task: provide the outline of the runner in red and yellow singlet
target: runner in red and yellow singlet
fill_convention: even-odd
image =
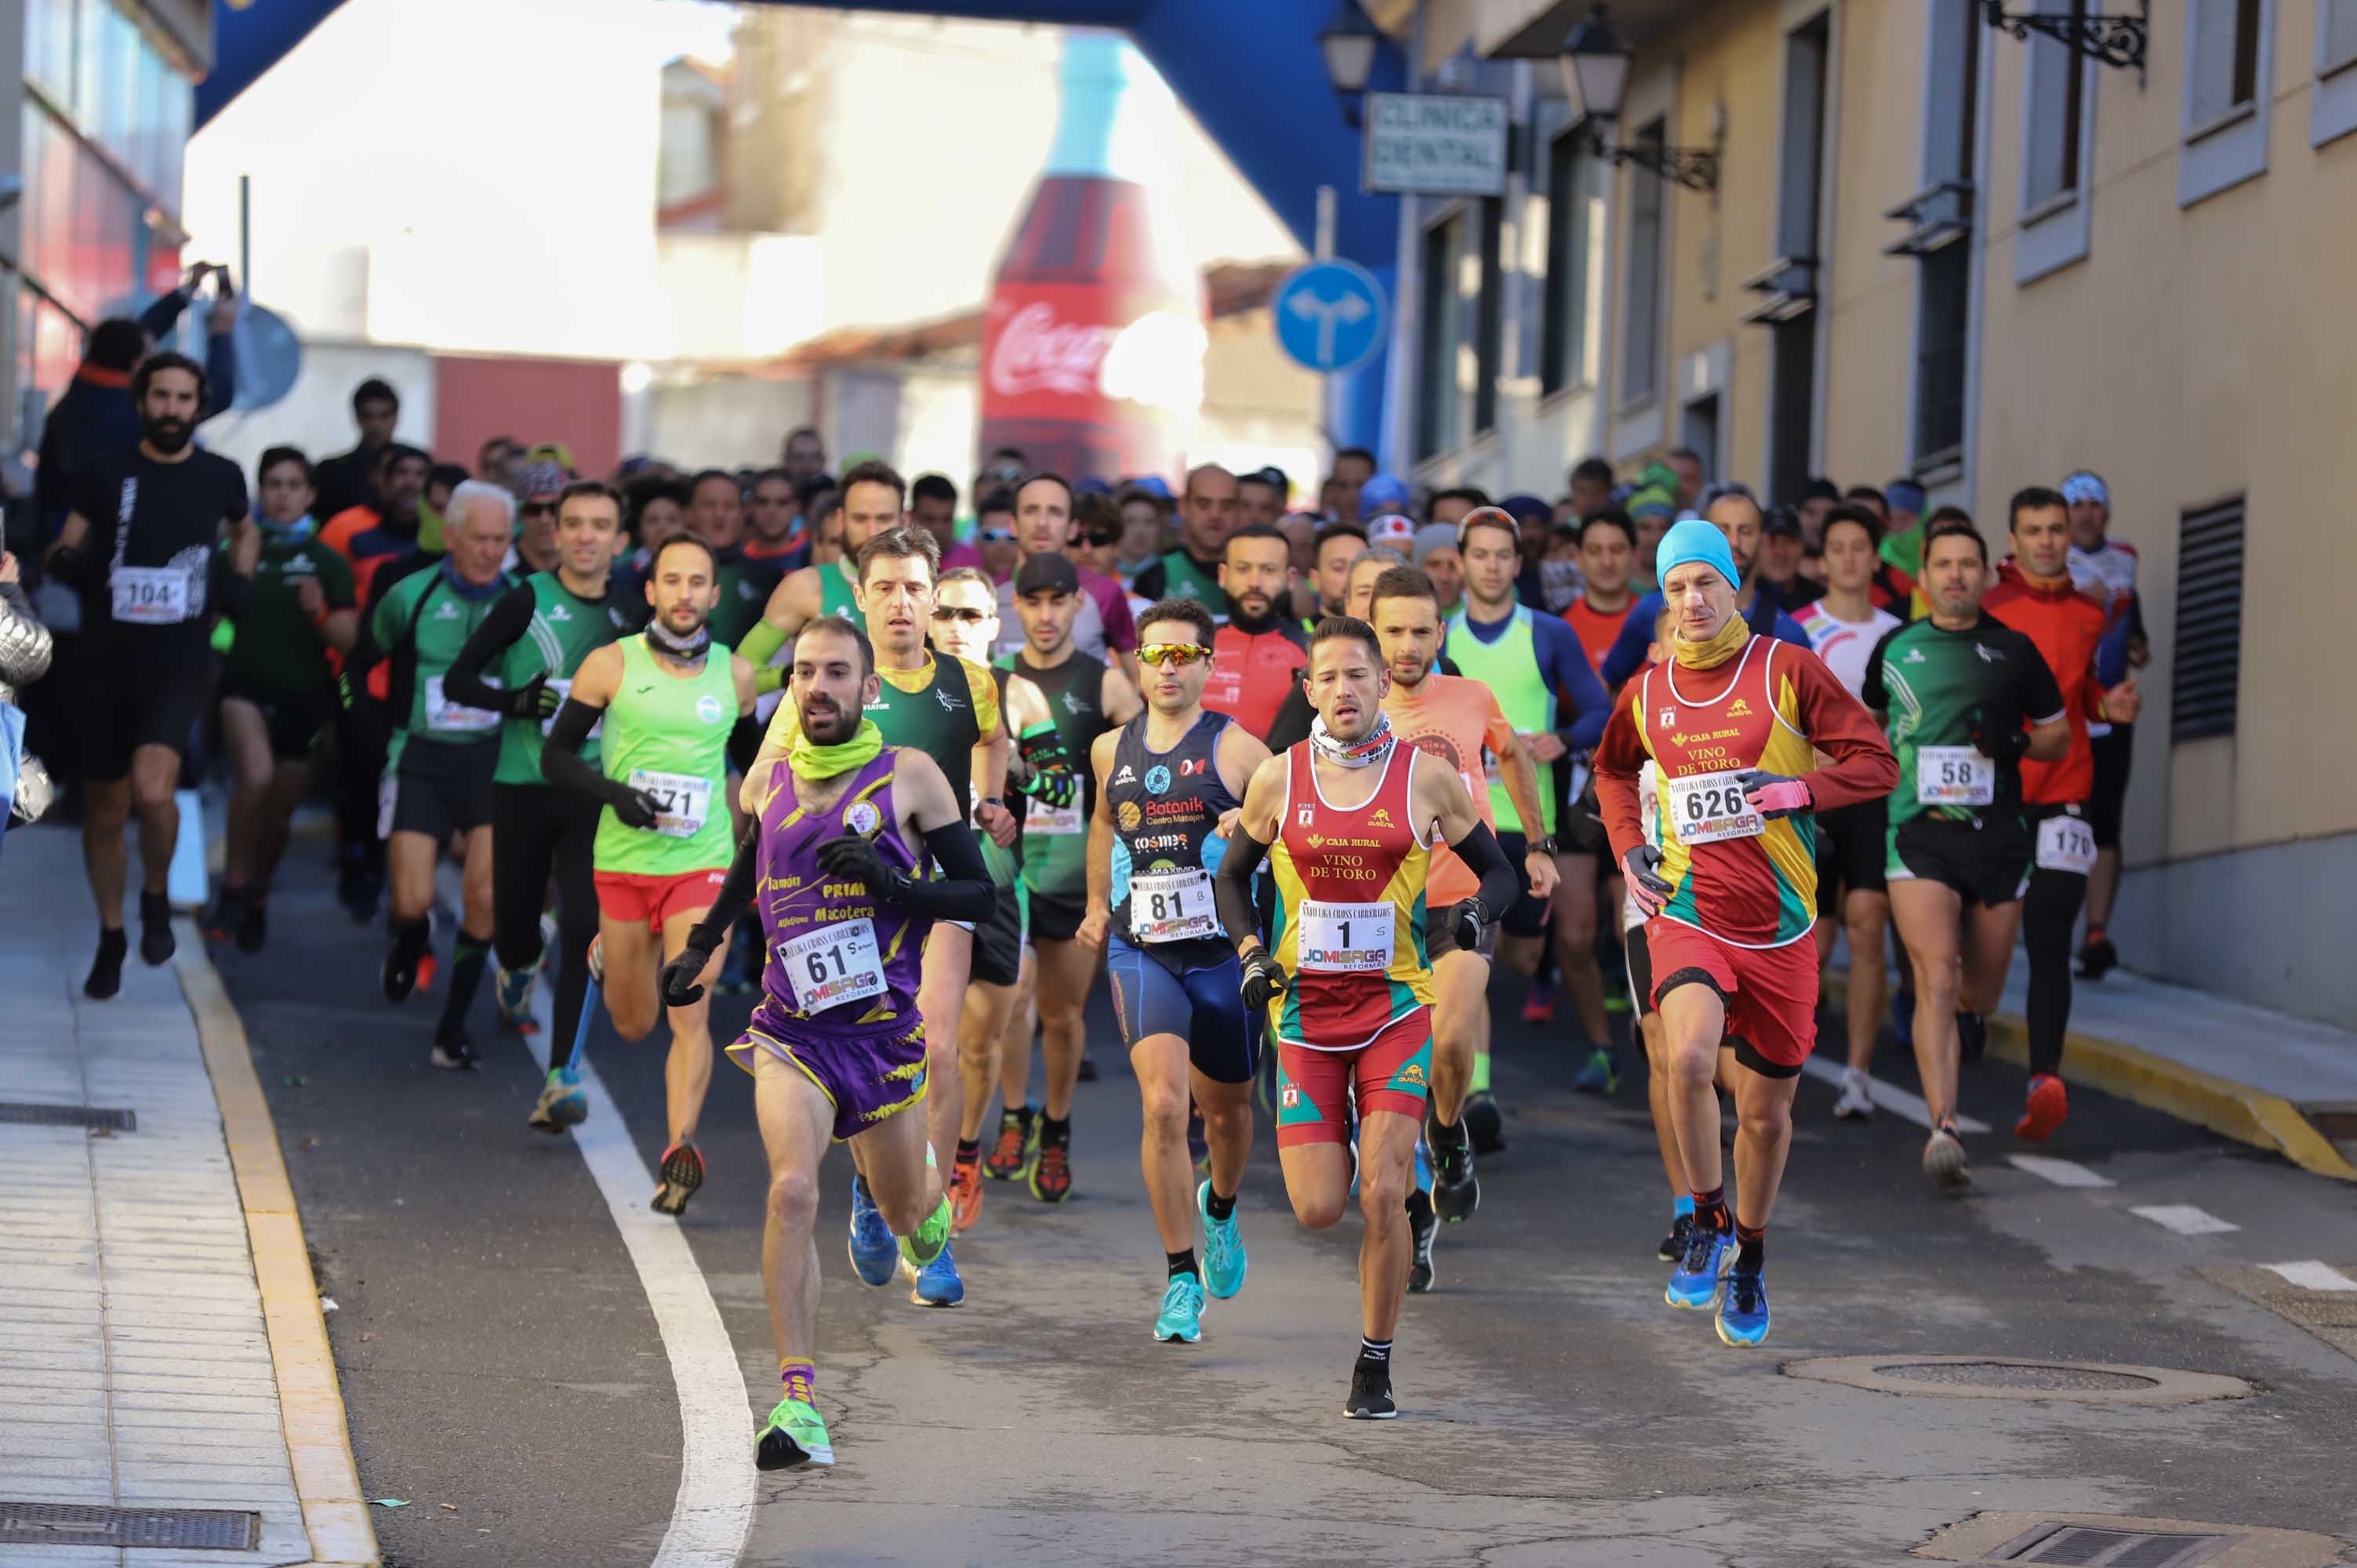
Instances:
[[[1476,950],[1521,883],[1456,771],[1429,765],[1415,747],[1398,746],[1381,704],[1390,684],[1377,636],[1363,621],[1332,617],[1310,639],[1308,693],[1318,715],[1310,737],[1255,770],[1216,881],[1218,910],[1243,961],[1245,1004],[1267,1008],[1279,1049],[1279,1158],[1297,1218],[1313,1230],[1332,1227],[1346,1208],[1353,1176],[1350,1146],[1352,1101],[1359,1122],[1357,1185],[1365,1227],[1359,1262],[1363,1334],[1345,1415],[1386,1420],[1395,1413],[1389,1380],[1392,1337],[1412,1256],[1405,1204],[1430,1079],[1432,997],[1425,879],[1437,843],[1446,843],[1479,877],[1479,891],[1441,914],[1459,949]],[[1279,894],[1273,948],[1256,930],[1251,876],[1266,858]]]

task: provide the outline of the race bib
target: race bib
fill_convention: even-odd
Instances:
[[[1687,846],[1755,836],[1765,831],[1765,817],[1749,802],[1737,771],[1724,771],[1663,780],[1662,789],[1669,804],[1672,826],[1678,841]]]
[[[1134,875],[1130,885],[1131,929],[1133,939],[1143,944],[1218,936],[1222,932],[1215,914],[1211,874],[1199,867]]]
[[[113,617],[117,622],[145,625],[177,624],[191,618],[188,572],[179,567],[136,567],[118,565],[111,570],[110,582]]]
[[[573,682],[568,678],[561,679],[551,676],[545,682],[547,689],[555,694],[559,711],[568,697]],[[554,713],[541,722],[541,727],[544,736],[552,733],[557,715]],[[602,714],[587,733],[587,739],[597,739],[602,732]]]
[[[714,782],[706,778],[645,769],[633,769],[629,778],[630,788],[652,795],[658,803],[655,831],[666,836],[690,839],[702,830],[710,815]]]
[[[1028,802],[1023,824],[1025,837],[1085,834],[1087,825],[1078,800],[1061,807],[1049,806],[1032,797]]]
[[[455,701],[447,696],[443,676],[428,676],[425,688],[427,725],[431,730],[448,733],[479,732],[493,729],[501,722],[501,715],[491,710],[473,707]]]
[[[2046,819],[2040,824],[2035,863],[2040,869],[2083,875],[2091,869],[2096,860],[2097,849],[2090,824],[2082,818],[2061,815]]]
[[[801,1011],[807,1015],[885,993],[887,987],[872,922],[864,917],[825,924],[779,944],[776,956]]]
[[[1983,806],[1991,804],[1995,797],[1995,761],[1971,746],[1920,746],[1917,752],[1918,803],[1937,806]]]
[[[1379,973],[1389,971],[1394,961],[1396,906],[1387,901],[1369,904],[1304,903],[1297,908],[1299,925],[1299,967],[1307,972]]]

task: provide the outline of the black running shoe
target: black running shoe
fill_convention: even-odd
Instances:
[[[235,944],[240,952],[249,954],[260,951],[265,944],[267,926],[266,905],[263,900],[253,899],[247,904],[243,917],[234,929]]]
[[[1426,1140],[1432,1161],[1434,1180],[1432,1201],[1441,1220],[1458,1224],[1475,1213],[1480,1198],[1480,1187],[1475,1172],[1475,1158],[1463,1121],[1452,1126],[1444,1126],[1435,1118],[1427,1117]]]
[[[1955,1014],[1961,1061],[1981,1060],[1986,1050],[1986,1020],[1981,1014],[1960,1011]]]
[[[1084,1050],[1078,1065],[1077,1073],[1077,1082],[1093,1082],[1098,1080],[1098,1070],[1091,1058]]]
[[[705,1165],[699,1151],[691,1144],[682,1143],[665,1150],[660,1169],[661,1184],[651,1206],[656,1212],[674,1217],[683,1212],[691,1197],[702,1186],[705,1176]]]
[[[83,988],[85,996],[94,1000],[112,999],[120,991],[122,969],[127,951],[127,936],[118,929],[102,930],[95,957]]]
[[[1482,1090],[1468,1096],[1462,1107],[1460,1123],[1469,1132],[1475,1154],[1484,1156],[1501,1154],[1506,1146],[1502,1133],[1502,1117],[1492,1092]]]
[[[1361,1357],[1354,1365],[1350,1391],[1344,1412],[1350,1419],[1387,1420],[1396,1417],[1396,1409],[1392,1393],[1388,1363],[1372,1361]]]
[[[2090,981],[2101,981],[2109,971],[2117,966],[2118,957],[2115,949],[2106,937],[2087,941],[2079,953],[2078,978]]]
[[[1675,1217],[1672,1229],[1658,1249],[1656,1257],[1663,1262],[1676,1262],[1683,1257],[1694,1226],[1692,1214],[1681,1214]]]
[[[248,896],[242,890],[224,886],[211,908],[202,915],[201,925],[207,938],[215,941],[230,941],[244,923],[250,905]]]
[[[1406,1290],[1412,1294],[1427,1294],[1433,1289],[1437,1276],[1433,1260],[1433,1247],[1438,1223],[1431,1198],[1419,1189],[1410,1193],[1405,1201],[1414,1250]]]
[[[380,972],[383,993],[389,1002],[398,1004],[405,1001],[415,988],[418,977],[418,959],[414,957],[405,958],[397,940],[389,950]]]
[[[478,1070],[480,1059],[473,1046],[471,1036],[463,1029],[446,1035],[437,1035],[429,1059],[435,1067],[447,1070],[469,1072]]]
[[[158,967],[171,961],[176,951],[177,944],[171,927],[172,912],[168,895],[143,893],[140,897],[140,918],[142,928],[140,952],[143,961],[150,967]]]

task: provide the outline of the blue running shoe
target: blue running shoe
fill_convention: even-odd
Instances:
[[[1709,1310],[1717,1305],[1721,1278],[1732,1258],[1734,1244],[1731,1231],[1722,1232],[1698,1222],[1689,1232],[1686,1249],[1669,1279],[1664,1294],[1665,1303],[1675,1309]]]
[[[910,1300],[913,1305],[935,1307],[954,1307],[962,1302],[963,1294],[963,1283],[955,1265],[951,1244],[945,1243],[931,1262],[920,1267],[905,1258],[900,1261],[899,1269],[912,1283]]]
[[[867,1284],[879,1287],[888,1283],[899,1263],[899,1247],[883,1217],[868,1195],[863,1180],[855,1174],[852,1191],[853,1204],[848,1240],[848,1256],[856,1274]]]
[[[1200,1338],[1200,1317],[1206,1305],[1203,1287],[1194,1273],[1187,1273],[1170,1276],[1154,1329],[1155,1337],[1158,1342],[1198,1343]]]
[[[1609,1097],[1617,1094],[1620,1079],[1616,1057],[1611,1050],[1600,1047],[1592,1050],[1587,1063],[1575,1076],[1572,1087],[1576,1092]]]
[[[548,1072],[540,1099],[527,1122],[533,1129],[554,1135],[587,1120],[588,1105],[576,1069],[554,1069]]]
[[[1770,1311],[1764,1286],[1763,1270],[1730,1271],[1727,1277],[1724,1299],[1716,1321],[1717,1332],[1722,1342],[1732,1348],[1756,1347],[1765,1339],[1770,1325]]]
[[[1208,1214],[1208,1202],[1211,1188],[1207,1179],[1199,1186],[1198,1208],[1202,1220],[1205,1243],[1203,1282],[1212,1298],[1230,1299],[1239,1293],[1247,1275],[1247,1259],[1237,1216],[1232,1211],[1226,1220],[1215,1220]]]

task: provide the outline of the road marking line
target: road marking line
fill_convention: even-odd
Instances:
[[[2008,1162],[2021,1170],[2061,1187],[2081,1188],[2106,1188],[2115,1187],[2116,1183],[2074,1162],[2051,1156],[2016,1153],[2007,1155]]]
[[[2217,1218],[2196,1207],[2189,1206],[2150,1206],[2134,1208],[2130,1211],[2179,1235],[2197,1235],[2230,1232],[2238,1230],[2238,1226]]]
[[[1867,1096],[1878,1107],[1895,1112],[1929,1131],[1932,1124],[1926,1102],[1918,1096],[1871,1076],[1867,1079]],[[1838,1087],[1843,1080],[1844,1068],[1829,1058],[1813,1055],[1803,1061],[1803,1070],[1810,1076]],[[1958,1132],[1967,1134],[1983,1134],[1991,1131],[1989,1124],[1961,1113],[1956,1120]]]
[[[2262,1264],[2261,1268],[2276,1274],[2291,1283],[2311,1291],[2331,1293],[2357,1292],[2357,1281],[2322,1262],[2310,1260],[2288,1262]]]

